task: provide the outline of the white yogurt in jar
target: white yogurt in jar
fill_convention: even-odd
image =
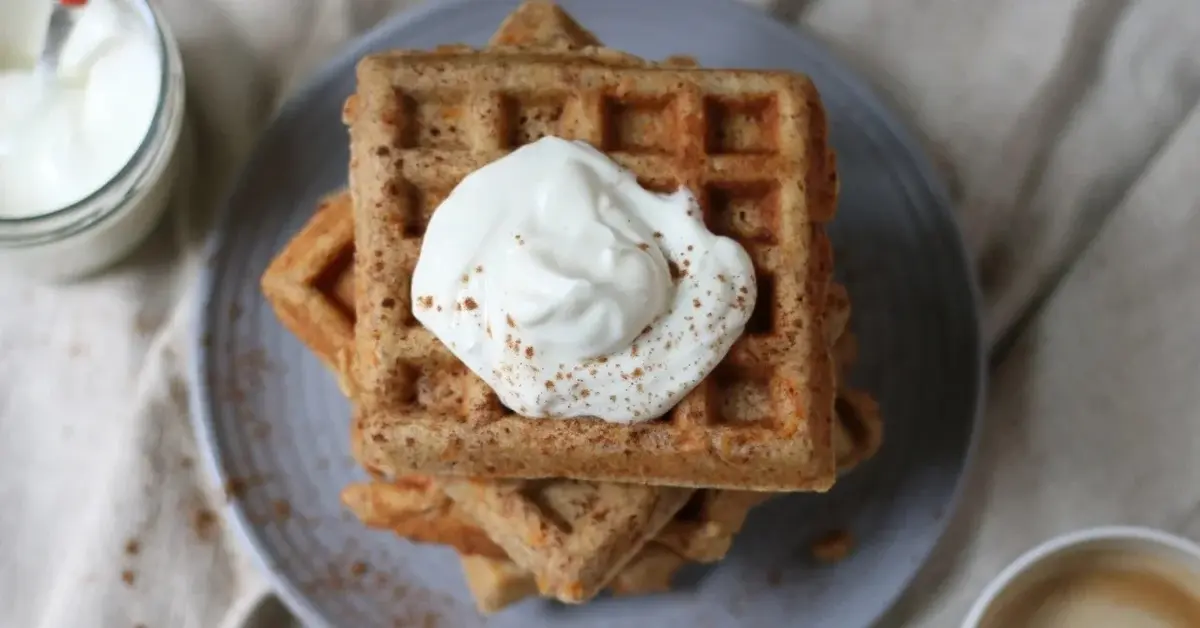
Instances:
[[[59,68],[50,77],[34,72],[49,20],[51,3],[46,0],[6,0],[0,7],[0,219],[27,218],[51,213],[87,198],[115,177],[128,164],[143,143],[154,120],[162,89],[162,61],[156,35],[143,20],[114,0],[92,0],[80,11],[75,27],[60,56]]]
[[[26,279],[70,280],[93,274],[128,255],[149,235],[168,208],[177,180],[187,174],[190,160],[186,133],[184,76],[179,51],[167,25],[149,0],[89,0],[63,50],[59,66],[48,81],[33,74],[50,15],[51,0],[0,0],[0,275]]]

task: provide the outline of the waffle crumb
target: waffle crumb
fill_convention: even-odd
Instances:
[[[244,497],[248,488],[248,482],[242,478],[232,477],[225,482],[224,491],[227,501],[233,501]]]
[[[814,558],[820,562],[830,564],[840,562],[849,556],[854,546],[854,538],[848,530],[842,529],[836,529],[827,533],[812,544],[810,549]]]

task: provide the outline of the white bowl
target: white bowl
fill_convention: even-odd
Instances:
[[[1156,529],[1127,526],[1112,526],[1080,530],[1055,537],[1028,551],[1005,568],[987,585],[962,622],[962,628],[978,628],[997,600],[1005,593],[1044,574],[1062,559],[1087,550],[1115,551],[1120,553],[1157,555],[1172,563],[1196,572],[1200,579],[1200,545],[1190,540]]]

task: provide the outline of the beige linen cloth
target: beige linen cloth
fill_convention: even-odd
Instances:
[[[1200,539],[1200,191],[1200,5],[1194,0],[821,0],[806,2],[758,0],[758,5],[817,34],[876,82],[922,131],[944,175],[984,281],[988,337],[999,339],[1019,321],[1026,322],[995,370],[981,454],[949,537],[885,625],[954,626],[989,577],[1021,551],[1055,533],[1093,524],[1130,523],[1161,527]],[[184,50],[197,160],[171,217],[137,256],[101,277],[72,286],[36,286],[0,280],[0,625],[7,627],[239,627],[283,624],[250,609],[268,594],[264,579],[248,563],[221,520],[222,503],[198,466],[185,403],[186,299],[209,210],[218,202],[258,130],[289,91],[343,42],[412,2],[389,0],[158,0]]]

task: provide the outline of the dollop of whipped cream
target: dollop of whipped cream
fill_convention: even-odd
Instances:
[[[745,327],[755,304],[756,286],[752,262],[740,244],[707,230],[694,195],[684,188],[666,196],[641,188],[635,176],[586,143],[546,136],[468,175],[435,211],[428,224],[412,283],[413,315],[494,390],[505,405],[524,416],[535,418],[593,417],[620,423],[652,420],[665,414],[718,364]]]

